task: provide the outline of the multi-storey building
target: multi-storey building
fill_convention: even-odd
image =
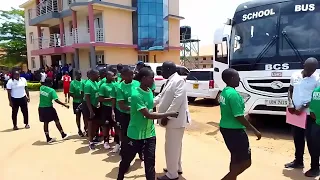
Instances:
[[[134,64],[139,60],[150,62],[162,62],[168,60],[179,63],[180,55],[180,20],[184,19],[179,14],[179,0],[30,0],[19,6],[25,9],[25,15],[29,69],[34,70],[46,65],[71,63],[75,68],[85,71],[90,68],[95,67],[98,63],[115,64]]]

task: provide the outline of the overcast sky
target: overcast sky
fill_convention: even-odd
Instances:
[[[201,45],[212,44],[213,40],[214,29],[221,27],[227,18],[232,18],[234,12],[236,8],[240,3],[245,2],[250,0],[180,0],[180,16],[186,17],[181,23],[181,25],[186,25],[191,26],[193,36],[197,36],[201,41]],[[4,1],[1,5],[1,10],[8,10],[12,7],[19,8],[17,7],[28,0],[1,0]]]

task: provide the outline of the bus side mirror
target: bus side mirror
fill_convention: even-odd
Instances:
[[[226,22],[225,21],[225,25],[230,25],[230,27],[233,23],[233,20],[228,18]]]

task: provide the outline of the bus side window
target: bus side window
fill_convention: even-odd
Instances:
[[[228,58],[227,45],[227,41],[224,41],[220,44],[215,44],[215,61],[223,63],[228,64]]]

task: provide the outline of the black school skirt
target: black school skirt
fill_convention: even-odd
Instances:
[[[54,107],[40,107],[38,108],[39,118],[40,122],[49,122],[59,120],[59,118],[56,111]]]

